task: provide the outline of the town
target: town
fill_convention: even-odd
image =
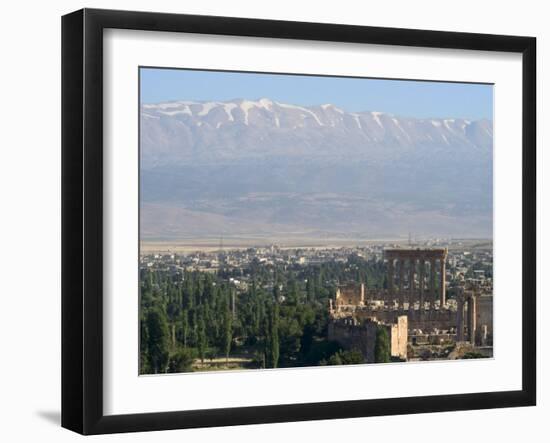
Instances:
[[[370,242],[360,246],[285,247],[276,245],[241,248],[212,248],[205,250],[173,252],[168,249],[140,255],[141,321],[141,373],[173,372],[417,361],[492,357],[493,331],[493,263],[492,240],[430,240],[409,242]]]

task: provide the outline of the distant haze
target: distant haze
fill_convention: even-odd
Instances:
[[[422,237],[492,237],[492,160],[493,130],[491,120],[439,119],[418,119],[375,112],[351,113],[330,104],[310,107],[264,99],[219,102],[179,101],[141,105],[141,183],[141,238],[145,240],[173,240],[220,237],[263,238],[282,238],[286,236],[360,238],[406,237],[409,233]]]

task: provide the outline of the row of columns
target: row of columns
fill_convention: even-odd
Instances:
[[[419,264],[419,298],[420,306],[424,307],[424,300],[426,273],[426,269],[425,265],[428,260],[430,263],[430,282],[428,286],[430,297],[430,303],[432,307],[435,305],[436,295],[436,282],[437,278],[436,273],[436,261],[439,261],[440,274],[439,277],[439,298],[441,307],[445,306],[446,302],[446,294],[445,290],[446,278],[446,266],[444,257],[440,259],[432,258],[427,259],[417,258],[399,258],[395,259],[388,259],[388,289],[392,300],[394,295],[395,273],[395,266],[397,262],[399,275],[398,284],[398,291],[400,308],[404,306],[405,266],[406,261],[408,261],[408,286],[409,292],[408,298],[410,310],[415,300],[415,279],[417,264]]]

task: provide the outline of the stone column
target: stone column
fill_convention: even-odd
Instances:
[[[446,304],[446,261],[443,257],[440,261],[440,309],[442,309]]]
[[[424,299],[425,279],[425,259],[421,257],[420,262],[420,278],[419,276],[420,282],[420,297],[419,299],[420,307],[421,311],[424,305]]]
[[[404,263],[404,259],[400,258],[402,259],[397,260],[399,261],[399,302],[402,303],[403,301],[403,295],[404,289],[403,291],[404,283],[404,274],[405,268]]]
[[[416,259],[414,258],[410,258],[409,261],[409,293],[408,300],[409,304],[414,303],[415,281],[415,275]]]
[[[436,277],[435,260],[434,258],[430,258],[430,301],[429,299],[430,305],[430,309],[433,309],[435,303],[436,297],[436,289],[435,291],[436,283]]]
[[[464,341],[464,297],[463,288],[459,288],[457,295],[457,324],[456,341],[459,342]]]
[[[471,344],[475,346],[476,324],[476,298],[473,293],[469,296],[467,305],[468,313],[468,338]]]
[[[483,324],[481,328],[481,332],[480,343],[481,346],[485,346],[487,345],[488,333],[488,326],[485,324]]]

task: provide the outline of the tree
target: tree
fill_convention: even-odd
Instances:
[[[326,362],[327,365],[341,365],[360,364],[364,363],[364,359],[362,353],[357,350],[348,350],[344,351],[340,350],[332,355]]]
[[[144,374],[145,373],[150,373],[150,371],[148,355],[149,335],[145,318],[143,315],[140,322],[140,373]]]
[[[207,344],[206,330],[206,326],[202,315],[199,316],[198,323],[198,344],[197,342],[198,347],[199,357],[201,360],[201,362],[204,362]]]
[[[364,363],[364,358],[361,352],[357,350],[353,349],[353,350],[342,351],[340,355],[342,362],[342,364],[346,365],[349,364],[360,364]]]
[[[279,303],[275,302],[273,310],[271,325],[271,361],[273,369],[278,367],[280,351],[279,346]]]
[[[185,359],[178,355],[180,351],[194,353],[206,362],[209,355],[230,355],[233,351],[256,356],[250,367],[272,367],[329,364],[360,364],[362,356],[353,351],[341,351],[338,345],[327,341],[329,316],[326,307],[329,297],[335,293],[337,284],[351,279],[364,282],[370,287],[386,287],[384,262],[374,259],[367,260],[354,254],[346,263],[331,261],[320,264],[297,265],[263,264],[257,259],[243,268],[222,268],[216,275],[197,271],[187,271],[174,275],[162,264],[140,272],[140,309],[141,313],[140,338],[140,372],[145,373],[177,371],[186,366]],[[234,290],[228,278],[246,276],[251,280],[247,291],[239,291],[238,308],[232,313],[230,296]],[[380,338],[378,345],[387,351],[379,351],[381,361],[386,361],[390,345]],[[175,341],[171,344],[171,333],[175,325]]]
[[[335,342],[325,341],[313,342],[309,351],[304,358],[304,364],[309,366],[320,365],[326,365],[328,360],[333,354],[337,353],[340,349],[339,345]]]
[[[328,360],[327,364],[330,365],[342,365],[343,363],[340,354],[340,352],[336,352],[338,353],[333,354]]]
[[[385,363],[390,362],[390,341],[389,336],[385,327],[379,325],[376,336],[375,351],[375,363]]]
[[[233,322],[231,310],[230,311],[229,307],[225,310],[224,327],[224,349],[226,358],[226,362],[227,362],[231,348],[232,340],[232,336]]]
[[[164,311],[158,308],[153,308],[146,313],[146,319],[145,321],[148,334],[148,342],[147,346],[148,350],[149,363],[150,367],[154,373],[165,372],[168,361],[169,349],[169,329],[167,319]]]
[[[315,290],[313,280],[311,276],[307,279],[306,287],[307,295],[307,301],[310,303],[314,301],[315,299]]]
[[[192,370],[192,365],[195,358],[195,352],[191,349],[185,348],[179,350],[170,356],[168,366],[168,373],[191,372]]]
[[[181,336],[181,340],[184,347],[187,347],[187,340],[189,329],[188,311],[183,309],[180,315],[181,319],[180,318]]]
[[[295,305],[300,302],[300,291],[298,285],[298,284],[294,278],[291,278],[288,284],[287,303],[291,305]]]

